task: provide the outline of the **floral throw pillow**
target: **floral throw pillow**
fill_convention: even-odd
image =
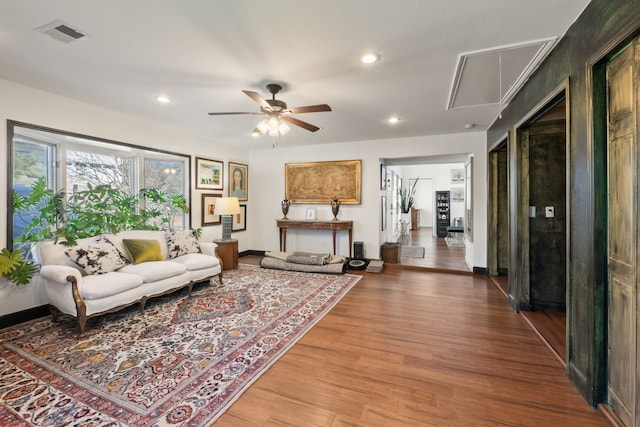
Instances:
[[[65,254],[75,263],[84,269],[87,274],[103,274],[117,270],[129,263],[128,259],[122,253],[110,240],[101,235],[94,244],[75,246],[65,250]]]
[[[169,258],[174,258],[191,253],[200,253],[201,251],[198,239],[194,231],[185,232],[179,231],[167,231],[166,235]]]

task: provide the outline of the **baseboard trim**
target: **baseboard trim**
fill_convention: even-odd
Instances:
[[[21,311],[0,316],[0,324],[2,328],[16,325],[25,322],[39,318],[44,317],[50,314],[49,307],[48,305],[44,305],[35,307],[24,310]]]

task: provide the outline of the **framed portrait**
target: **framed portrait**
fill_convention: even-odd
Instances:
[[[239,201],[248,201],[248,165],[239,163],[229,162],[228,175],[228,193],[229,197],[237,197]]]
[[[335,161],[292,163],[285,163],[285,198],[290,200],[292,204],[329,204],[334,197],[338,198],[342,204],[361,204],[361,160],[347,160],[345,161]]]
[[[223,189],[223,174],[224,162],[213,160],[196,157],[196,189],[221,190]]]
[[[220,215],[215,215],[215,202],[216,198],[222,197],[222,194],[202,194],[202,203],[201,205],[202,209],[201,226],[205,226],[220,225],[221,221]]]
[[[240,213],[233,216],[232,228],[232,232],[239,231],[246,231],[246,214],[247,208],[246,204],[240,204]]]

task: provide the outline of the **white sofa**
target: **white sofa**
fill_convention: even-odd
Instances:
[[[34,246],[34,257],[41,266],[40,274],[44,281],[52,315],[55,322],[60,312],[75,317],[82,336],[88,318],[118,310],[138,302],[142,311],[148,298],[167,294],[184,287],[189,287],[189,297],[193,286],[197,282],[210,281],[216,276],[222,285],[222,262],[217,253],[217,245],[212,242],[198,242],[193,235],[189,236],[196,245],[196,249],[190,248],[185,255],[175,243],[175,234],[171,234],[170,247],[167,243],[168,234],[164,231],[133,230],[85,239],[80,239],[74,247],[68,247],[50,242],[41,242]],[[69,250],[75,256],[86,253],[85,249],[89,248],[94,250],[106,240],[111,243],[126,257],[126,265],[95,273],[95,263],[84,267],[71,260]],[[159,243],[162,260],[141,262],[135,265],[123,242],[124,238],[147,241],[155,240]]]

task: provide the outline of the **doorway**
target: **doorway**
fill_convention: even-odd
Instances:
[[[562,360],[566,362],[567,239],[568,215],[567,166],[569,162],[567,138],[568,134],[566,88],[566,82],[536,108],[517,128],[512,144],[508,147],[509,199],[510,222],[509,227],[508,294],[509,303],[514,310],[523,312]],[[490,262],[495,272],[499,273],[500,259],[496,248],[491,253],[497,259]],[[495,152],[496,165],[500,165],[500,151]]]

